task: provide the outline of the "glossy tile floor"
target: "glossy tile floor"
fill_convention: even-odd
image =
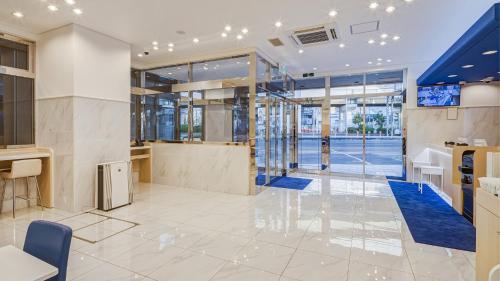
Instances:
[[[254,197],[247,197],[177,188],[153,184],[137,187],[134,204],[111,212],[110,216],[140,223],[140,225],[94,244],[73,239],[68,269],[68,280],[142,280],[177,281],[218,280],[258,281],[275,280],[287,281],[346,280],[449,281],[474,280],[475,254],[461,251],[420,244],[414,242],[390,189],[385,181],[381,180],[298,175],[315,179],[304,191],[270,188]],[[76,215],[55,209],[42,211],[33,208],[19,212],[15,221],[6,213],[0,219],[0,246],[11,244],[22,247],[27,226],[32,219],[61,220]],[[99,216],[86,215],[72,221],[75,225],[96,222]],[[113,230],[113,224],[94,228],[96,235]]]

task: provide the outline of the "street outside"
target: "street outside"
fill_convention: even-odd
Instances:
[[[366,173],[371,174],[391,176],[402,176],[402,139],[399,137],[368,137],[366,141]],[[362,173],[363,166],[362,137],[332,137],[330,140],[330,168],[332,172],[347,173]],[[309,169],[319,169],[321,166],[321,138],[303,137],[299,139],[299,167]],[[258,167],[264,167],[265,151],[265,143],[263,139],[258,139],[257,144],[257,163]],[[278,159],[281,159],[281,142],[278,142]],[[271,152],[274,154],[274,146],[271,146]],[[270,143],[275,144],[272,138]],[[274,155],[270,156],[274,160]]]

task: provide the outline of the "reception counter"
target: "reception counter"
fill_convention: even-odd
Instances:
[[[460,146],[448,147],[436,145],[429,145],[421,154],[434,166],[441,166],[444,170],[444,184],[442,197],[444,197],[453,207],[456,211],[462,214],[463,206],[463,199],[461,183],[461,173],[459,167],[462,167],[462,156],[465,151],[474,151],[474,189],[478,189],[479,185],[478,178],[486,176],[486,158],[487,152],[491,152],[500,151],[500,147],[487,147],[465,146]],[[433,182],[434,186],[439,186],[438,182]]]
[[[201,144],[191,143],[164,143],[156,142],[151,144],[152,148],[153,170],[153,182],[178,187],[243,195],[247,195],[251,194],[249,180],[249,164],[250,150],[249,146],[244,144],[238,145],[230,145],[223,143],[207,143]]]
[[[11,166],[12,161],[30,159],[42,159],[42,172],[38,179],[42,201],[42,206],[50,208],[54,206],[53,168],[53,152],[51,148],[33,147],[28,148],[0,149],[0,169],[3,171],[9,171]],[[1,204],[8,201],[11,202],[12,198],[12,185],[10,182],[5,185],[0,185],[0,212],[10,210],[12,204]],[[18,182],[16,194],[19,195],[26,195],[21,193],[25,191],[25,180],[21,180]],[[17,205],[21,208],[24,204]]]

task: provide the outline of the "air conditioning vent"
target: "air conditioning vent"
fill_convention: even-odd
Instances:
[[[278,38],[274,38],[267,40],[275,47],[283,46],[284,45],[282,41]]]
[[[308,46],[328,43],[338,39],[336,30],[333,25],[322,25],[324,26],[319,26],[301,29],[299,30],[293,31],[291,37],[296,44],[300,46]]]

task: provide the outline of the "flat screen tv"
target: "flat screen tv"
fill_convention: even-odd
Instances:
[[[417,96],[417,103],[418,107],[437,107],[456,106],[460,106],[460,97],[461,85],[438,85],[436,86],[419,86]]]

